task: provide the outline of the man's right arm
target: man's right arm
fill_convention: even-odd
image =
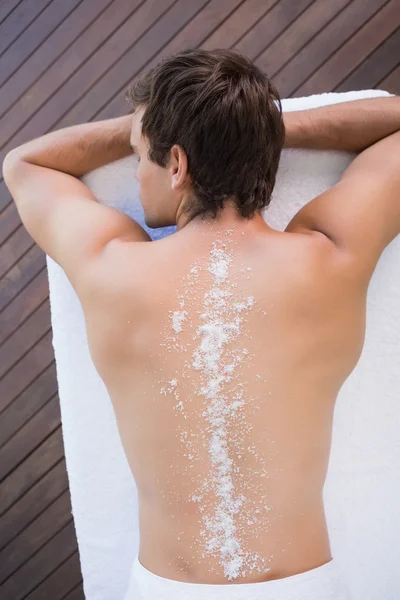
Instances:
[[[286,132],[285,147],[317,149],[331,149],[359,153],[379,141],[398,131],[400,127],[400,97],[396,96],[389,97],[371,98],[345,102],[306,110],[286,112],[283,115]]]
[[[286,231],[297,232],[317,231],[325,235],[351,259],[354,276],[364,283],[368,282],[383,250],[400,232],[400,97],[394,96],[353,101],[302,111],[284,113],[286,133],[285,147],[301,148],[330,149],[359,153],[344,172],[339,182],[332,188],[312,200],[299,211],[287,226]]]

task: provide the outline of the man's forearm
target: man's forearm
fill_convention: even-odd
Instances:
[[[283,114],[286,132],[285,147],[344,150],[351,152],[360,152],[380,140],[400,130],[400,96],[391,96],[356,100],[307,110],[288,112]]]
[[[12,150],[10,154],[30,163],[61,171],[77,177],[111,162],[122,158],[132,153],[130,146],[130,135],[133,115],[127,115],[120,117],[94,122],[75,125],[54,131],[26,143]]]

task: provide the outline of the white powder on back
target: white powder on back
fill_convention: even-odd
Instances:
[[[254,569],[265,572],[269,570],[265,565],[265,558],[251,554],[245,550],[239,530],[239,520],[250,525],[257,523],[257,514],[261,514],[261,508],[255,508],[243,491],[235,489],[235,481],[244,476],[237,465],[234,455],[240,460],[245,453],[257,455],[257,448],[246,445],[245,435],[250,431],[241,410],[249,400],[244,398],[243,382],[233,386],[236,375],[235,370],[250,352],[245,348],[240,349],[239,341],[241,337],[244,315],[254,307],[255,298],[250,296],[239,301],[232,301],[234,284],[229,281],[229,268],[232,261],[232,253],[226,250],[226,244],[218,239],[212,246],[208,271],[212,276],[211,288],[204,294],[204,308],[200,316],[202,323],[197,327],[193,340],[198,342],[192,354],[191,368],[198,371],[201,376],[201,386],[193,393],[204,397],[204,409],[201,415],[205,422],[203,441],[207,448],[210,464],[210,475],[192,495],[191,500],[199,503],[203,527],[200,537],[204,538],[203,557],[207,554],[217,556],[227,579],[232,580]],[[173,311],[171,316],[173,332],[181,334],[188,315],[183,296],[179,296],[181,311]],[[196,436],[192,431],[182,431],[181,440],[188,452],[185,456],[191,461],[196,460],[195,443],[187,438]],[[178,401],[175,409],[185,417],[184,405],[176,389],[177,379],[172,379],[162,388],[161,393],[173,392]],[[241,439],[232,439],[233,423],[240,421]],[[213,513],[209,504],[202,503],[205,495],[215,498],[216,505]],[[268,512],[270,508],[263,497],[258,496],[258,506]],[[200,265],[196,265],[190,269],[190,276],[198,280]],[[225,389],[228,382],[231,386],[227,393]],[[175,350],[183,347],[175,344]],[[246,473],[247,479],[252,474]],[[255,471],[252,475],[260,474]]]

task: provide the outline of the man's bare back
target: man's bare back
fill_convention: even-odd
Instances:
[[[253,220],[235,219],[225,213],[224,219],[210,225],[190,222],[184,229],[160,241],[140,244],[118,241],[107,249],[95,294],[84,305],[89,346],[93,360],[112,400],[122,441],[138,489],[140,518],[140,561],[150,571],[174,580],[207,583],[226,583],[234,572],[234,583],[265,581],[293,575],[319,566],[331,560],[322,493],[328,465],[334,406],[338,391],[358,361],[364,340],[365,322],[365,296],[351,290],[346,260],[327,238],[317,233],[300,234],[276,231],[267,226],[259,213]],[[200,343],[198,332],[205,314],[205,294],[211,290],[230,290],[229,306],[238,305],[242,322],[239,335],[226,344],[225,353],[219,354],[221,363],[228,364],[233,351],[243,355],[230,380],[221,386],[229,403],[241,398],[235,419],[225,419],[226,453],[231,461],[231,500],[242,498],[240,509],[232,516],[213,485],[203,488],[212,471],[210,440],[215,433],[205,415],[204,372],[194,367],[194,357]],[[231,257],[224,288],[216,288],[210,268],[212,250],[217,247]],[[244,309],[248,297],[253,298],[250,308]],[[227,520],[231,523],[230,536],[226,530]]]

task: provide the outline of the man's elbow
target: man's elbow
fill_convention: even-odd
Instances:
[[[3,161],[2,166],[2,171],[3,177],[7,185],[7,180],[9,180],[14,176],[16,171],[23,161],[23,158],[18,148],[16,148],[7,153]]]

